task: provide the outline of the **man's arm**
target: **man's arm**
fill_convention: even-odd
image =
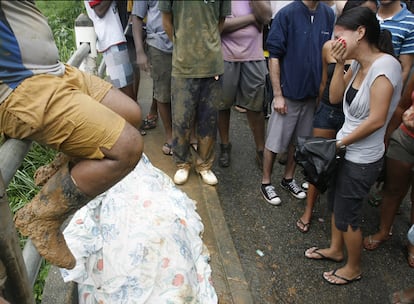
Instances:
[[[162,12],[162,23],[165,31],[171,41],[173,42],[173,30],[172,13]]]
[[[105,15],[107,11],[111,5],[112,4],[112,0],[102,0],[104,1],[100,1],[99,3],[92,6],[91,7],[95,12],[99,18],[103,18]]]
[[[269,0],[251,0],[250,3],[254,15],[256,19],[260,24],[265,25],[269,24],[271,20],[272,16],[272,13],[271,4]]]
[[[414,54],[401,54],[399,57],[400,63],[401,61],[402,71],[402,80],[404,85],[405,85],[409,75],[412,65],[414,61]]]
[[[280,60],[277,58],[270,58],[269,61],[269,74],[271,81],[274,96],[273,101],[273,107],[275,111],[281,114],[286,114],[287,112],[287,108],[280,84]]]
[[[132,31],[134,43],[136,51],[136,59],[137,63],[141,69],[147,72],[149,71],[149,67],[148,58],[146,54],[144,49],[143,28],[143,20],[139,17],[135,15],[131,15],[132,21]]]

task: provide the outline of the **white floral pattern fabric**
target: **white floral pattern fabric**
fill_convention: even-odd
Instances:
[[[185,193],[178,189],[167,175],[153,166],[144,154],[141,160],[133,171],[117,184],[107,191],[94,199],[84,207],[77,211],[64,231],[65,238],[77,261],[76,267],[72,270],[60,269],[64,280],[78,282],[79,303],[83,304],[100,303],[134,303],[174,304],[183,303],[217,303],[217,295],[212,284],[208,250],[202,241],[203,224],[196,210],[196,202],[190,199]]]

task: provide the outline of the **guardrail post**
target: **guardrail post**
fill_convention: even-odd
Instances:
[[[12,303],[33,304],[34,300],[31,287],[28,283],[29,281],[19,243],[19,239],[13,223],[12,215],[7,198],[5,185],[0,171],[0,249],[0,259],[5,268],[6,277],[5,283],[6,291],[5,295],[6,299]]]
[[[97,56],[96,43],[97,39],[92,20],[85,14],[80,14],[75,21],[75,33],[76,45],[78,49],[82,45],[80,44],[86,43],[90,45],[90,50],[89,54],[82,63],[79,68],[82,70],[95,75],[97,74],[96,62]]]

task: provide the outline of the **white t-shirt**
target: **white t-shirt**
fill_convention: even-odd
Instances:
[[[85,0],[84,2],[88,16],[93,21],[94,27],[97,37],[97,49],[100,53],[106,51],[110,47],[122,43],[126,43],[126,40],[116,5],[116,1],[112,1],[111,5],[106,13],[104,17],[100,18],[90,6],[89,1]]]

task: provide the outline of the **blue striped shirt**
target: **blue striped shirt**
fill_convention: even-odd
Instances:
[[[386,29],[390,31],[392,35],[392,41],[394,49],[395,54],[397,57],[404,54],[414,54],[414,14],[410,12],[407,8],[406,4],[401,2],[402,10],[391,18],[382,19],[377,13],[377,17],[380,23],[381,29]]]

